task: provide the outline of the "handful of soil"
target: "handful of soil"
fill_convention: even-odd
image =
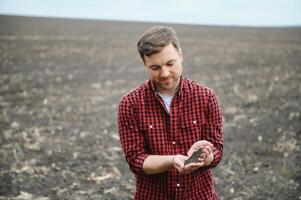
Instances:
[[[187,165],[191,163],[195,163],[199,162],[198,159],[203,152],[203,150],[201,149],[196,150],[198,151],[194,151],[191,157],[184,161],[184,164]]]

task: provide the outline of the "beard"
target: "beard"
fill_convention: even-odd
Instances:
[[[157,89],[160,91],[158,92],[163,91],[176,91],[177,87],[179,83],[179,77],[169,77],[166,79],[160,79],[156,82],[157,84]]]

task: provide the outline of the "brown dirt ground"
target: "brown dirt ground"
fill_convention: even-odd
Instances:
[[[118,100],[121,96],[147,78],[135,46],[140,34],[154,24],[121,22],[32,18],[0,16],[0,184],[0,199],[33,199],[37,200],[58,199],[132,199],[135,189],[134,176],[129,170],[120,147],[116,124]],[[222,162],[214,171],[216,187],[221,200],[226,199],[242,200],[247,199],[301,199],[301,155],[300,151],[301,133],[300,99],[301,89],[301,27],[281,28],[216,27],[210,26],[171,25],[176,30],[181,41],[184,54],[184,72],[185,76],[214,89],[219,97],[224,120],[224,154]]]

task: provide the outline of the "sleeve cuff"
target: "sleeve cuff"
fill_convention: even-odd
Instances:
[[[145,159],[150,155],[146,154],[141,154],[140,156],[139,154],[135,160],[135,162],[131,167],[132,172],[136,174],[142,175],[146,174],[145,173],[143,169],[143,166]]]

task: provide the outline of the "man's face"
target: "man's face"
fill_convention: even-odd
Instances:
[[[149,56],[145,56],[145,66],[148,72],[149,76],[155,83],[158,92],[162,94],[169,95],[173,95],[177,92],[177,87],[180,81],[180,77],[182,73],[182,54],[181,50],[177,51],[171,43],[163,48],[160,52],[153,54]]]

